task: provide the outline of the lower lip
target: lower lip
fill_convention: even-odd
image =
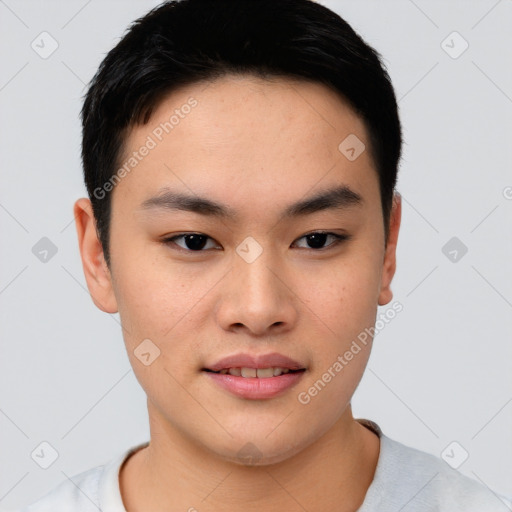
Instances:
[[[266,378],[233,376],[229,374],[223,374],[203,371],[221,387],[242,398],[249,399],[266,399],[275,397],[296,384],[302,377],[305,371],[293,373],[282,374],[278,376]]]

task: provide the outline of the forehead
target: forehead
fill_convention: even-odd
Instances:
[[[230,76],[210,82],[195,83],[172,92],[156,108],[147,124],[134,126],[126,140],[119,164],[129,170],[114,191],[114,198],[123,188],[123,195],[141,203],[166,187],[213,197],[222,202],[242,205],[259,197],[262,202],[272,203],[272,198],[296,199],[307,194],[317,185],[346,184],[357,191],[370,187],[375,190],[378,181],[368,149],[369,144],[364,123],[338,94],[322,84],[275,77],[269,80],[250,76]],[[344,151],[346,141],[360,143],[356,149],[362,153],[351,160]],[[129,159],[134,166],[126,165]],[[145,146],[152,149],[142,151]]]

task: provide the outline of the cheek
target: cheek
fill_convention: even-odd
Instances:
[[[144,339],[149,339],[160,349],[157,366],[167,368],[178,376],[191,369],[188,363],[200,354],[201,334],[207,330],[207,322],[211,320],[211,311],[208,312],[208,292],[212,290],[225,273],[221,268],[207,273],[201,265],[177,263],[163,257],[152,260],[144,257],[144,252],[138,253],[133,248],[130,253],[126,252],[116,263],[115,291],[122,323],[124,340],[129,355],[135,368],[140,367],[140,363],[134,359],[134,352]]]
[[[117,280],[116,293],[123,330],[123,337],[128,357],[138,381],[149,397],[157,403],[166,403],[166,408],[172,412],[178,402],[183,411],[187,404],[186,397],[181,402],[183,389],[178,383],[184,382],[190,378],[190,367],[186,363],[192,359],[190,355],[199,353],[199,338],[189,334],[197,332],[198,325],[194,307],[204,293],[203,288],[196,283],[195,287],[188,286],[180,273],[161,265],[149,264],[142,259],[126,255],[126,260],[117,265]],[[168,396],[174,397],[175,401],[167,404]]]
[[[317,317],[315,324],[320,320],[324,323],[325,329],[333,335],[341,334],[343,339],[355,335],[375,320],[380,279],[380,269],[377,259],[371,256],[359,253],[357,257],[342,259],[335,263],[328,265],[320,272],[304,272],[300,281],[295,281],[300,288],[300,295],[307,307],[303,310],[307,315]]]
[[[349,402],[362,377],[369,358],[372,344],[371,329],[374,325],[377,311],[377,284],[379,280],[379,272],[374,259],[361,256],[356,262],[347,262],[331,267],[328,276],[308,280],[302,292],[309,299],[303,313],[308,317],[304,323],[311,338],[310,342],[314,349],[315,356],[311,369],[310,378],[303,382],[297,393],[297,401],[311,417],[324,417],[327,423],[336,421]]]
[[[196,283],[192,288],[190,279],[183,272],[183,268],[169,261],[165,262],[160,259],[148,257],[148,251],[139,250],[135,247],[131,247],[116,258],[115,263],[115,292],[121,318],[125,321],[128,328],[146,337],[154,337],[159,340],[167,333],[171,332],[175,324],[190,310],[200,297],[200,290]]]

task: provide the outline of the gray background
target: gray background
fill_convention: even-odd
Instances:
[[[339,13],[383,55],[398,95],[405,142],[398,187],[403,196],[403,222],[398,249],[398,269],[392,289],[405,309],[378,334],[367,370],[353,400],[354,416],[374,419],[389,437],[439,456],[453,440],[460,444],[449,454],[457,460],[465,448],[470,457],[457,469],[501,493],[512,496],[512,269],[512,177],[510,170],[512,143],[511,0],[449,1],[414,0],[361,1],[322,2]],[[129,23],[159,2],[151,1],[26,1],[0,0],[1,65],[0,86],[0,141],[1,159],[0,224],[2,236],[0,276],[1,338],[0,379],[0,509],[7,510],[29,503],[68,477],[107,461],[125,449],[149,438],[144,395],[132,373],[123,345],[118,315],[108,315],[95,308],[85,285],[71,209],[75,199],[85,195],[79,155],[81,134],[78,114],[86,85],[105,54],[118,40]],[[30,456],[43,440],[51,444],[60,456],[48,469],[42,469]],[[45,60],[30,45],[45,30],[60,46]],[[43,263],[31,250],[45,236],[59,249]],[[442,248],[454,236],[469,249],[465,256],[444,255]],[[456,58],[464,44],[455,31],[470,44],[467,50]],[[50,49],[51,40],[45,39],[44,49]]]

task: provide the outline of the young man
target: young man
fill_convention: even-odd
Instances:
[[[505,500],[431,455],[406,446],[386,436],[374,422],[352,417],[351,398],[361,379],[370,354],[378,305],[390,305],[402,201],[395,189],[402,139],[395,94],[379,57],[339,16],[310,0],[185,0],[163,4],[135,23],[117,46],[107,55],[91,84],[83,108],[83,163],[89,199],[78,199],[74,210],[84,272],[93,301],[103,312],[120,313],[126,347],[136,376],[147,395],[151,441],[131,448],[109,463],[76,476],[28,508],[28,512],[57,511],[304,511],[374,512],[399,511],[507,511]]]

